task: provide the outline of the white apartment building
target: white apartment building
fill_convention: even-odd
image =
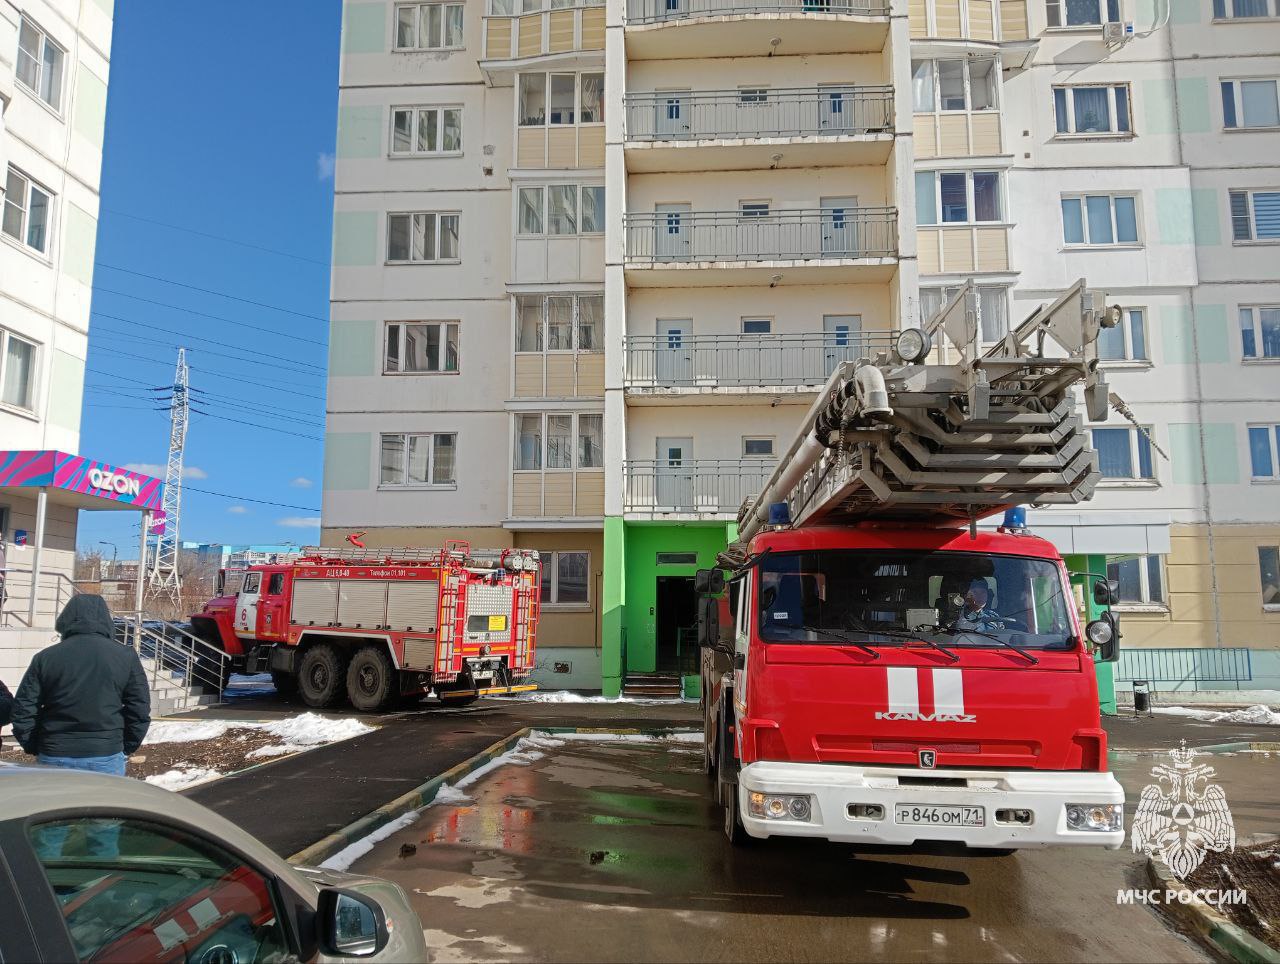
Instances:
[[[1108,481],[1086,508],[1032,514],[1077,569],[1110,569],[1125,594],[1127,646],[1252,648],[1262,677],[1280,644],[1275,565],[1280,519],[1270,482],[1280,478],[1276,240],[1280,234],[1275,104],[1277,0],[1204,0],[1160,16],[1136,0],[721,0],[487,0],[483,3],[345,2],[336,182],[332,342],[323,529],[329,543],[361,530],[368,545],[425,545],[459,537],[484,546],[527,546],[548,552],[541,644],[546,682],[616,691],[629,675],[686,671],[692,658],[693,576],[731,539],[740,502],[754,493],[835,364],[876,351],[968,278],[977,279],[989,338],[1082,275],[1128,310],[1104,349],[1112,381],[1153,440],[1116,418],[1093,435]]]

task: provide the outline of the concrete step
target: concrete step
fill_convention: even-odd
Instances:
[[[643,698],[664,698],[679,699],[682,694],[682,681],[680,675],[661,673],[652,674],[631,674],[624,680],[623,696]]]

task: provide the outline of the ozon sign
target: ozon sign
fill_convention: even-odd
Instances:
[[[140,492],[140,479],[96,468],[92,468],[88,475],[90,486],[96,489],[110,491],[119,495],[138,496]]]

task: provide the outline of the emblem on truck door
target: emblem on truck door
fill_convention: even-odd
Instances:
[[[925,670],[912,667],[886,667],[887,681],[887,710],[874,713],[877,720],[900,721],[976,723],[976,715],[965,713],[962,670],[937,667],[931,670],[932,678],[933,706],[931,712],[921,712],[919,674]]]

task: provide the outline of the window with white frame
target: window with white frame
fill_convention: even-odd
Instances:
[[[975,58],[971,60],[918,60],[912,62],[913,111],[917,113],[997,110],[997,92],[999,84],[999,73],[994,58]]]
[[[1118,583],[1118,601],[1120,605],[1165,605],[1164,579],[1161,556],[1152,554],[1133,556],[1107,556],[1107,578]]]
[[[1252,478],[1256,480],[1266,480],[1271,481],[1280,480],[1280,424],[1251,425],[1247,426],[1250,453]]]
[[[1280,127],[1280,82],[1275,78],[1224,80],[1220,84],[1225,129],[1268,128]]]
[[[739,105],[748,107],[768,103],[768,89],[761,87],[740,87],[738,90],[738,101]]]
[[[37,365],[37,345],[0,328],[0,403],[27,411],[33,411]],[[0,539],[4,534],[0,530]]]
[[[1121,322],[1114,327],[1100,329],[1097,342],[1099,359],[1104,362],[1135,361],[1145,361],[1149,359],[1146,342],[1145,317],[1147,311],[1143,308],[1123,308],[1121,314]]]
[[[598,414],[553,413],[521,413],[516,416],[515,467],[517,471],[598,469],[603,467],[603,448],[602,444],[603,416]]]
[[[391,155],[396,156],[459,154],[462,150],[462,107],[393,107],[392,112],[392,130]]]
[[[384,352],[384,374],[417,374],[456,373],[459,369],[459,322],[390,322],[385,325]]]
[[[537,294],[516,296],[516,351],[522,353],[579,351],[584,352],[602,352],[603,316],[604,295],[600,294],[567,294],[545,295]]]
[[[518,234],[522,236],[599,234],[604,232],[604,185],[555,184],[551,185],[524,187],[518,189],[517,208]]]
[[[1232,190],[1229,194],[1233,240],[1239,242],[1280,240],[1280,191]]]
[[[380,460],[380,485],[391,487],[456,486],[456,433],[385,433],[381,435]]]
[[[540,551],[541,572],[541,602],[545,605],[588,605],[590,597],[589,575],[590,571],[589,555],[588,551]]]
[[[1092,445],[1098,454],[1100,471],[1103,479],[1110,480],[1155,481],[1155,475],[1150,442],[1147,436],[1148,428],[1144,431],[1134,427],[1108,427],[1091,429]]]
[[[21,244],[41,254],[48,255],[52,220],[53,194],[10,165],[8,169],[2,221],[2,232]]]
[[[1243,358],[1248,359],[1280,359],[1280,306],[1240,306],[1239,311],[1239,320],[1241,331]]]
[[[16,77],[21,84],[56,111],[61,112],[65,55],[65,50],[49,38],[43,30],[24,16],[20,21],[16,67]]]
[[[965,172],[943,172],[925,171],[916,173],[917,223],[924,226],[943,224],[998,222],[1002,220],[1001,180],[998,172],[969,171]]]
[[[1140,244],[1137,217],[1137,199],[1135,195],[1094,195],[1065,196],[1061,198],[1064,244],[1088,246]]]
[[[742,441],[742,454],[744,458],[772,459],[774,455],[774,437],[761,437],[743,436]]]
[[[1280,0],[1213,0],[1213,19],[1252,19],[1276,16],[1280,18]]]
[[[1262,598],[1263,606],[1270,608],[1280,608],[1280,547],[1274,546],[1258,546],[1258,553]]]
[[[488,14],[495,16],[507,16],[540,12],[546,9],[560,9],[578,6],[600,6],[604,5],[604,0],[489,0],[488,7]]]
[[[1130,115],[1130,93],[1128,84],[1106,85],[1063,86],[1053,88],[1056,129],[1057,135],[1087,134],[1091,135],[1112,134],[1128,134],[1132,131]]]
[[[1100,25],[1105,22],[1118,22],[1120,18],[1120,0],[1046,0],[1046,9],[1047,25],[1052,28]]]
[[[450,262],[459,260],[459,229],[460,215],[456,213],[419,212],[392,214],[388,215],[388,261],[402,263]]]
[[[741,333],[749,335],[766,335],[772,332],[773,317],[743,317],[740,319],[741,329]]]
[[[577,124],[598,124],[604,121],[604,74],[600,72],[579,73],[523,73],[519,75],[518,122],[520,127],[561,126]]]
[[[979,286],[977,290],[980,321],[981,339],[983,343],[994,343],[1005,336],[1009,331],[1008,288],[1004,286]],[[924,287],[920,289],[920,321],[922,325],[941,309],[960,290],[959,286],[944,287]]]
[[[395,49],[399,51],[457,49],[464,47],[463,32],[465,4],[460,2],[433,2],[429,3],[396,4],[396,32]]]

